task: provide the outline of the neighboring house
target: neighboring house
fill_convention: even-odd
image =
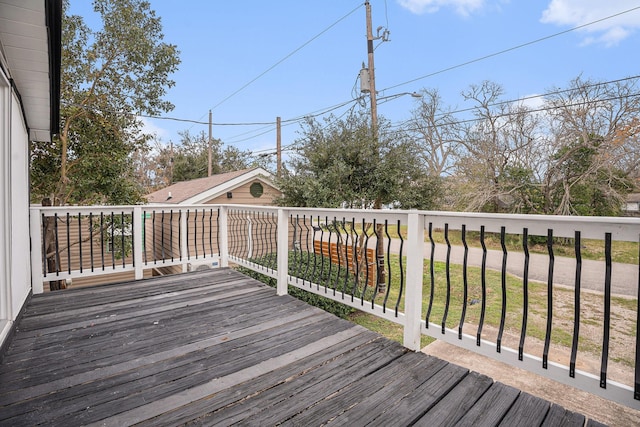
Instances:
[[[272,174],[260,167],[213,175],[209,177],[179,182],[147,195],[148,202],[152,204],[226,204],[273,205],[274,199],[281,197],[282,193],[274,184]]]
[[[273,176],[267,171],[261,168],[250,168],[177,183],[147,195],[149,204],[146,210],[145,225],[146,235],[144,244],[147,252],[154,255],[159,254],[180,257],[181,245],[179,238],[180,217],[166,205],[206,205],[225,204],[271,206],[282,194],[273,181]],[[194,209],[187,212],[185,219],[190,230],[198,230],[193,240],[186,243],[189,256],[196,255],[196,261],[190,263],[188,268],[203,267],[197,262],[198,254],[208,253],[213,254],[219,252],[217,236],[218,231],[217,208],[211,209]],[[229,242],[233,249],[246,252],[249,247],[258,249],[260,225],[264,227],[268,222],[275,230],[275,216],[265,214],[251,219],[246,215],[238,216],[233,214],[229,219],[229,226],[231,230],[235,222],[255,221],[255,226],[251,236],[243,236],[241,240],[237,236]],[[181,266],[159,267],[154,269],[154,274],[171,274],[183,271]],[[211,265],[211,260],[206,260],[204,264]]]
[[[633,216],[640,216],[640,193],[632,193],[627,196],[626,202],[623,208],[626,215]]]
[[[59,112],[62,0],[0,0],[0,348],[13,331],[13,325],[31,291],[31,279],[29,221],[29,144],[34,141],[51,142],[52,133],[57,133],[59,128]]]

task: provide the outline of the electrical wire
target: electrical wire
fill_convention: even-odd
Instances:
[[[633,8],[584,24],[574,27],[570,29],[553,34],[527,42],[496,52],[474,59],[465,62],[460,64],[445,68],[417,78],[382,89],[382,91],[396,88],[402,86],[456,69],[491,58],[516,50],[544,41],[596,24],[640,9],[640,5]]]
[[[223,99],[212,107],[211,110],[214,110],[221,105],[242,91],[292,56],[328,31],[361,8],[364,4],[361,4],[355,8],[313,37],[291,52],[244,85]]]

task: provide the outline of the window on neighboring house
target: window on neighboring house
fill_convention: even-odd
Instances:
[[[258,198],[263,194],[264,190],[262,184],[258,182],[254,182],[250,187],[250,193],[253,197]]]

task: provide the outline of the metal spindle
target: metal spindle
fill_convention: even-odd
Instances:
[[[125,247],[125,232],[124,234],[125,228],[125,224],[124,213],[125,212],[121,211],[121,227],[122,227],[121,231],[121,235],[122,263],[122,267],[124,268],[126,264],[125,263],[126,254]]]
[[[359,280],[359,273],[360,275],[358,253],[357,249],[358,243],[360,237],[356,230],[355,223],[355,218],[352,218],[351,225],[351,230],[352,236],[355,235],[355,237],[352,237],[351,248],[351,268],[353,271],[354,278],[351,293],[351,300],[353,303],[355,296],[357,293],[357,288]]]
[[[113,210],[110,215],[111,225],[110,223],[111,245],[111,253],[112,265],[112,269],[115,269],[115,218]]]
[[[344,298],[348,283],[349,275],[350,275],[349,264],[348,248],[349,242],[349,233],[346,227],[347,221],[346,223],[346,218],[343,217],[342,223],[342,227],[345,235],[344,242],[344,258],[345,272],[342,293],[342,297]]]
[[[476,345],[479,346],[481,345],[481,335],[483,327],[486,310],[486,298],[487,294],[486,283],[486,271],[487,249],[485,241],[485,227],[483,224],[480,229],[480,241],[483,253],[482,257],[481,270],[481,288],[482,292],[481,303],[481,310],[476,338]]]
[[[148,265],[147,251],[146,248],[147,248],[146,243],[146,210],[144,210],[142,214],[142,244],[144,264]]]
[[[56,270],[56,275],[58,276],[60,272],[60,261],[59,240],[58,220],[58,216],[57,214],[58,213],[54,214],[54,222],[55,244],[55,248]]]
[[[152,247],[153,261],[154,265],[157,264],[157,259],[156,238],[156,214],[155,210],[151,212],[152,218]]]
[[[182,237],[181,239],[182,231],[182,225],[181,227],[182,221],[181,222],[182,215],[182,211],[180,208],[178,215],[178,242],[179,258],[181,262],[183,258],[182,253],[183,248],[182,247]]]
[[[173,242],[174,244],[173,233],[173,227],[174,229],[173,222],[173,211],[171,208],[169,215],[169,240],[171,259],[173,263],[174,259],[174,249]]]
[[[161,212],[161,251],[162,263],[166,263],[165,244],[165,212],[163,209]]]
[[[521,362],[523,360],[525,339],[528,320],[528,286],[529,264],[530,257],[528,245],[528,228],[523,228],[523,242],[522,244],[525,257],[524,261],[523,284],[523,312],[521,333],[518,351],[518,358]]]
[[[42,257],[43,277],[46,278],[48,270],[46,239],[47,230],[46,223],[46,217],[43,212],[41,215],[41,235],[43,236],[42,241],[41,249],[42,253]]]
[[[575,231],[575,240],[574,244],[576,261],[575,284],[574,293],[574,323],[572,344],[570,360],[569,374],[571,378],[575,378],[575,371],[579,337],[580,322],[581,294],[581,270],[582,266],[581,245],[581,231]]]
[[[451,294],[450,264],[451,248],[451,244],[449,238],[449,224],[445,223],[444,235],[447,246],[446,264],[445,268],[446,272],[446,295],[445,306],[441,326],[441,333],[444,334],[445,333],[446,321],[448,316]]]
[[[400,245],[398,257],[400,280],[398,300],[396,301],[395,312],[396,318],[398,315],[399,307],[401,302],[404,288],[404,270],[402,262],[403,254],[403,247],[404,241],[400,233],[400,220],[398,220],[397,225],[397,233],[400,240]],[[391,272],[390,261],[391,239],[387,231],[388,242],[387,247],[387,257],[389,261],[389,266],[388,281],[387,292],[390,292]]]
[[[93,228],[93,215],[91,211],[89,214],[89,222],[90,244],[90,255],[91,263],[90,261],[91,272],[95,271],[94,270],[94,249]]]
[[[101,260],[101,265],[103,272],[105,269],[105,259],[104,255],[105,251],[104,246],[104,214],[105,213],[101,212],[100,217],[100,238]]]
[[[612,235],[611,233],[605,233],[605,272],[604,295],[604,317],[603,334],[602,355],[600,375],[600,388],[606,388],[606,383],[608,359],[609,350],[610,334],[611,308],[611,287],[612,265],[612,255],[611,251]]]
[[[188,208],[186,211],[186,231],[185,229],[186,237],[186,244],[187,260],[191,259],[190,253],[189,242],[189,223],[190,211]]]
[[[468,294],[468,276],[467,272],[468,258],[468,246],[466,238],[466,226],[467,225],[463,224],[461,230],[461,237],[464,249],[463,264],[463,299],[461,315],[458,330],[458,339],[462,340],[463,327],[466,315]]]
[[[430,266],[430,296],[427,311],[425,318],[425,323],[427,330],[429,327],[429,321],[433,305],[435,284],[434,260],[435,254],[435,242],[433,238],[433,223],[429,222],[428,231],[429,239],[431,243]]]
[[[202,225],[202,230],[201,237],[202,249],[203,257],[206,257],[205,238],[205,223],[206,211],[203,207],[202,217],[202,221],[201,219]]]
[[[553,249],[553,230],[548,228],[547,239],[547,245],[549,256],[549,264],[547,290],[547,319],[545,341],[543,355],[543,368],[548,369],[548,356],[552,331],[553,309],[553,281],[554,261],[555,261]]]
[[[66,216],[66,225],[67,253],[67,262],[68,272],[70,275],[71,271],[71,250],[70,229],[70,215],[67,211]]]
[[[496,350],[499,354],[501,351],[501,343],[504,331],[506,317],[507,301],[507,296],[506,277],[507,273],[506,269],[507,265],[507,250],[505,241],[506,229],[503,225],[501,228],[500,242],[501,240],[501,246],[503,253],[501,275],[501,315],[499,329],[497,339],[497,343]]]
[[[309,226],[306,220],[306,215],[303,215],[303,224],[306,232],[305,233],[306,260],[305,277],[309,283],[310,288],[313,282],[313,278],[309,276],[310,260],[311,255],[309,245]],[[310,217],[310,221],[311,219],[313,217]]]
[[[79,269],[81,274],[83,271],[83,262],[82,241],[82,234],[81,219],[82,215],[78,213],[78,232],[79,256]]]
[[[389,249],[388,247],[385,256],[388,264],[387,271],[387,284],[384,301],[383,308],[386,309],[387,304],[390,293],[391,285],[390,278],[390,274],[391,268],[389,260],[390,259],[389,254]],[[390,237],[388,231],[388,220],[385,220],[384,225],[384,231],[387,236],[389,243],[390,241]],[[382,235],[381,238],[385,238]],[[397,317],[397,311],[396,314]]]

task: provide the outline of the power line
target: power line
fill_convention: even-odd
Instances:
[[[215,109],[245,89],[253,83],[262,77],[305,47],[328,31],[345,19],[357,11],[363,4],[358,5],[358,6],[310,39],[278,61],[270,67],[251,80],[212,107],[211,110]]]
[[[381,90],[382,91],[393,89],[421,80],[459,68],[478,62],[506,53],[556,37],[562,35],[608,20],[640,9],[640,6],[638,6],[613,15],[612,15],[584,24],[572,28],[567,30],[550,35],[524,43],[496,52],[456,65],[404,82]]]

